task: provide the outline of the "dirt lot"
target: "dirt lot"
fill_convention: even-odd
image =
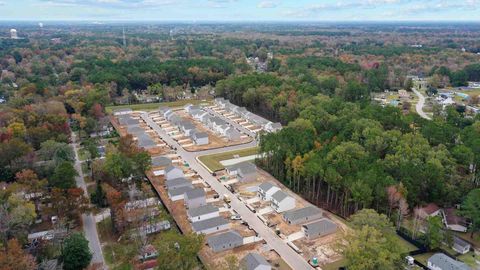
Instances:
[[[308,260],[312,259],[313,257],[317,257],[320,265],[325,265],[339,260],[343,257],[337,251],[338,242],[342,239],[343,234],[341,231],[337,231],[336,233],[328,235],[312,240],[308,240],[304,238],[292,242],[303,252],[303,257]]]

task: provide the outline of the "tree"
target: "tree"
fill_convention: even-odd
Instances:
[[[61,218],[67,218],[67,222],[73,222],[77,220],[80,215],[90,210],[89,205],[89,200],[85,197],[83,189],[79,188],[71,188],[66,190],[64,189],[54,188],[51,192],[51,196],[52,208],[50,209],[53,213]]]
[[[92,203],[96,205],[101,208],[106,207],[107,205],[107,201],[106,192],[103,190],[102,185],[98,182],[97,181],[95,191],[91,194],[90,198]]]
[[[14,270],[18,269],[27,270],[36,270],[37,266],[35,260],[33,256],[23,251],[19,243],[16,239],[10,239],[6,247],[4,247],[4,250],[0,252],[0,269],[5,270]]]
[[[158,238],[154,243],[159,253],[158,262],[164,270],[174,270],[178,269],[189,270],[198,268],[197,254],[203,246],[203,236],[191,233],[183,235],[171,230],[160,234]]]
[[[0,231],[3,243],[6,245],[6,241],[10,238],[19,234],[26,233],[27,228],[33,223],[36,217],[35,207],[33,203],[25,200],[24,198],[17,194],[10,194],[6,199],[2,198],[0,202]]]
[[[71,146],[67,144],[51,140],[49,140],[42,143],[38,155],[44,160],[54,160],[58,164],[64,161],[68,161],[73,162],[75,159],[75,155],[73,150]]]
[[[442,229],[443,225],[441,217],[437,216],[433,217],[429,217],[427,220],[427,227],[425,235],[426,245],[427,243],[428,248],[432,250],[440,247],[444,239],[444,234]]]
[[[74,233],[65,239],[64,245],[61,256],[63,263],[63,270],[76,270],[85,269],[89,265],[92,258],[92,255],[88,246],[88,240],[86,240],[83,234],[79,233]]]
[[[471,233],[472,238],[473,237],[473,233],[476,232],[480,231],[480,189],[475,189],[471,191],[470,191],[463,202],[462,205],[460,213],[469,219],[471,223],[469,228]]]
[[[65,189],[67,189],[75,187],[75,177],[78,176],[78,173],[71,162],[65,161],[63,161],[56,167],[53,174],[50,178],[49,180],[49,184],[54,187]]]

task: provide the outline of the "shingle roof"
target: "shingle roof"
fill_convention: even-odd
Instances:
[[[188,215],[191,217],[195,217],[212,213],[220,211],[219,210],[219,208],[209,204],[207,205],[206,205],[195,208],[188,209]]]
[[[445,215],[446,223],[449,225],[453,225],[453,224],[457,225],[461,225],[466,227],[468,225],[466,219],[456,214],[456,210],[453,208],[447,208],[443,210]]]
[[[454,236],[454,246],[461,247],[462,249],[466,247],[470,247],[471,246],[470,243],[469,243],[462,239],[456,236]]]
[[[174,189],[167,190],[170,197],[181,195],[190,190],[194,188],[193,187],[191,184],[188,186],[181,187]]]
[[[242,162],[228,166],[228,169],[232,171],[233,170],[242,171],[244,174],[256,172],[256,168],[255,164],[251,163],[252,162],[244,161],[246,162]]]
[[[224,218],[222,217],[215,217],[213,218],[212,218],[196,222],[192,223],[193,230],[196,232],[200,232],[204,230],[213,228],[225,225],[230,223]]]
[[[428,259],[429,260],[427,261],[443,270],[471,270],[471,268],[464,263],[453,259],[442,253],[436,253]]]
[[[165,173],[169,173],[170,171],[177,170],[175,169],[181,170],[181,169],[175,166],[171,165],[169,166],[165,169]]]
[[[144,129],[137,125],[131,125],[133,126],[128,126],[127,128],[127,132],[131,134],[137,134],[144,133],[145,131]]]
[[[189,198],[187,199],[193,199],[207,196],[203,188],[196,188],[187,192],[186,192],[185,196]]]
[[[232,230],[226,232],[218,234],[208,237],[207,242],[209,246],[213,248],[218,247],[220,247],[226,244],[235,243],[242,241],[243,241],[243,237],[237,232]]]
[[[248,253],[242,260],[241,265],[246,267],[246,270],[254,270],[259,266],[272,266],[265,260],[266,259],[257,253]]]
[[[167,190],[168,189],[175,189],[181,187],[187,186],[191,186],[192,185],[190,181],[185,178],[181,177],[182,178],[177,178],[166,181]]]
[[[147,148],[156,146],[156,144],[151,138],[151,137],[144,133],[145,134],[140,134],[138,137],[138,146],[141,147]]]
[[[210,121],[216,124],[217,125],[226,125],[226,121],[216,116],[213,117],[212,118],[211,116]]]
[[[283,214],[284,218],[288,220],[296,220],[317,215],[321,215],[322,211],[318,208],[313,206],[309,206],[299,209],[295,209],[287,211]]]
[[[337,225],[332,221],[326,218],[321,218],[323,219],[306,224],[302,226],[307,230],[308,234],[313,235],[322,234],[336,229]]]
[[[155,156],[157,157],[152,157],[152,166],[156,167],[165,166],[170,166],[172,164],[172,160],[170,158],[162,156]]]
[[[259,189],[261,189],[266,192],[267,191],[274,187],[276,187],[276,186],[269,182],[265,182],[259,185]]]
[[[279,202],[280,202],[286,198],[289,197],[286,193],[281,190],[279,190],[273,194],[272,197],[275,200]]]

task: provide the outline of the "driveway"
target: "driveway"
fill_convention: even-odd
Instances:
[[[162,139],[169,145],[177,148],[177,154],[181,156],[183,160],[190,164],[190,167],[194,170],[220,195],[228,195],[231,200],[230,206],[249,224],[249,226],[257,232],[259,236],[263,238],[270,247],[276,251],[289,266],[296,270],[305,270],[313,269],[305,259],[291,248],[283,241],[252,212],[231,192],[214,177],[197,161],[196,157],[200,155],[210,154],[251,147],[253,145],[247,144],[192,153],[186,151],[176,142],[169,136],[149,117],[147,113],[142,113],[141,116],[149,126],[153,128]],[[253,142],[254,146],[256,145],[256,141]]]
[[[414,88],[412,88],[412,90],[419,98],[419,100],[416,105],[416,110],[419,115],[423,118],[429,120],[431,120],[431,116],[430,118],[423,110],[423,107],[425,103],[425,97],[418,91]]]
[[[95,218],[92,214],[82,214],[82,220],[83,224],[84,234],[86,238],[89,242],[89,248],[93,255],[92,259],[91,264],[102,265],[103,269],[107,269],[104,259],[98,234],[96,225]],[[76,137],[75,133],[72,133],[72,142],[71,146],[73,147],[75,155],[75,168],[79,174],[76,178],[76,185],[84,190],[85,193],[88,197],[87,187],[84,178],[83,172],[81,168],[81,162],[79,158],[78,151],[78,145],[76,142]]]

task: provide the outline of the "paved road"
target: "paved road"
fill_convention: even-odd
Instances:
[[[105,263],[98,234],[95,220],[93,214],[83,214],[82,217],[84,232],[86,238],[89,242],[89,248],[93,255],[92,259],[91,264],[98,264],[103,265],[103,269],[108,269]],[[76,142],[76,137],[75,133],[72,133],[72,139],[73,143],[71,144],[74,150],[75,154],[75,168],[79,174],[76,178],[76,182],[77,186],[83,189],[86,195],[87,193],[87,187],[84,178],[83,172],[81,168],[81,162],[79,158],[78,151],[78,145]]]
[[[232,120],[220,114],[209,108],[205,107],[204,109],[209,113],[212,115],[219,117],[225,120],[231,125],[237,129],[253,138],[256,138],[256,134],[252,132],[243,126]]]
[[[419,100],[416,105],[416,110],[419,115],[423,118],[429,120],[431,120],[431,116],[430,118],[423,110],[423,107],[425,103],[425,97],[418,91],[414,88],[412,88],[412,90],[419,98]]]
[[[156,133],[169,145],[177,148],[177,154],[181,156],[183,160],[187,162],[191,168],[195,170],[218,194],[222,195],[227,194],[231,199],[231,206],[258,234],[259,236],[263,238],[270,247],[276,251],[289,266],[296,270],[307,270],[314,269],[304,259],[301,255],[298,254],[283,241],[252,212],[231,192],[205,169],[196,159],[197,156],[206,154],[205,152],[212,153],[229,151],[225,148],[217,149],[199,152],[187,152],[175,141],[169,136],[149,117],[147,113],[142,113],[141,117],[145,120],[148,125],[153,128]],[[230,148],[240,149],[245,148],[245,145],[231,146]]]

